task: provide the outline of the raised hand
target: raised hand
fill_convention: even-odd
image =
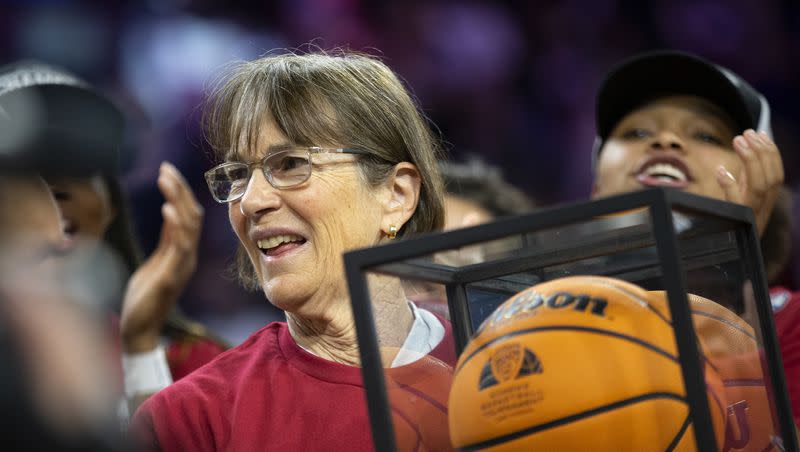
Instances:
[[[174,306],[196,267],[198,243],[202,227],[203,209],[180,172],[171,163],[163,162],[159,168],[158,187],[166,199],[161,209],[163,222],[158,246],[129,280],[124,299],[121,318],[121,333],[123,350],[127,353],[139,353],[151,350],[157,346],[162,328],[170,311]]]
[[[723,189],[727,200],[751,207],[755,214],[759,235],[763,234],[779,194],[784,181],[784,169],[780,153],[774,142],[763,132],[757,132],[749,129],[733,140],[734,149],[743,161],[743,167],[739,175],[734,176],[723,166],[719,166],[716,177],[718,182]]]

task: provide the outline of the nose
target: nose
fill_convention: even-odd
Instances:
[[[250,219],[255,219],[262,215],[279,207],[281,200],[277,189],[271,186],[260,169],[255,169],[252,174],[243,195],[240,199],[239,206],[242,215]]]
[[[650,145],[651,149],[662,150],[667,150],[684,151],[684,145],[682,140],[678,134],[670,130],[660,130],[654,137]]]

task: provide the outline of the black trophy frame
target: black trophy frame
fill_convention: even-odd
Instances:
[[[375,449],[390,452],[397,451],[366,277],[367,272],[374,271],[427,280],[445,285],[457,353],[461,352],[472,334],[473,324],[467,304],[465,285],[471,282],[507,274],[532,263],[516,260],[480,266],[468,266],[462,270],[444,271],[416,266],[406,261],[444,250],[457,248],[515,235],[523,236],[527,233],[636,209],[648,208],[657,255],[673,321],[677,347],[698,450],[717,450],[706,394],[705,381],[696,344],[674,226],[673,208],[734,224],[739,254],[747,271],[751,275],[765,354],[771,381],[772,397],[785,451],[799,451],[785,383],[757,232],[752,210],[743,206],[711,199],[671,189],[655,188],[597,200],[566,205],[463,229],[426,235],[370,248],[352,251],[343,255],[358,339],[369,415]],[[570,250],[564,250],[557,259],[569,261]],[[635,245],[637,237],[629,237],[625,243]],[[603,254],[601,246],[594,250],[595,254]],[[540,261],[549,257],[537,256]],[[611,248],[621,244],[610,243]]]

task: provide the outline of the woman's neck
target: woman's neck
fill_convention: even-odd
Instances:
[[[307,317],[288,312],[286,314],[287,322],[291,336],[300,347],[319,357],[338,363],[355,366],[360,363],[355,326],[351,315],[349,320],[342,320],[328,316],[323,318],[317,317]]]
[[[315,316],[304,313],[286,313],[290,333],[298,345],[319,357],[338,363],[356,366],[360,364],[356,331],[349,299],[338,302],[327,302],[328,308],[321,315]],[[396,279],[383,276],[370,275],[369,283],[375,326],[383,360],[390,363],[406,339],[414,321],[413,314],[400,284]]]

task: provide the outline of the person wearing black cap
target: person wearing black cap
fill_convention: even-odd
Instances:
[[[64,242],[61,248],[66,257],[83,256],[82,260],[95,269],[99,249],[110,249],[122,260],[125,293],[111,293],[110,305],[122,315],[118,326],[121,339],[126,395],[137,405],[143,398],[206,363],[226,348],[224,342],[214,337],[201,326],[184,318],[173,309],[180,293],[193,272],[202,220],[202,209],[179,171],[166,161],[160,168],[158,185],[166,200],[162,208],[164,220],[160,242],[152,255],[146,260],[141,257],[124,194],[119,181],[117,168],[123,140],[123,114],[114,104],[77,77],[62,69],[37,62],[21,62],[0,69],[0,112],[6,120],[0,127],[9,132],[0,141],[0,159],[7,158],[7,164],[19,166],[37,161],[57,201],[63,224]],[[159,345],[162,335],[170,341],[167,349]]]
[[[594,182],[592,196],[596,198],[657,186],[675,188],[701,195],[746,205],[753,209],[761,239],[767,275],[772,282],[779,277],[789,258],[790,233],[788,191],[783,187],[784,171],[780,153],[772,138],[769,102],[746,82],[729,70],[692,54],[670,51],[659,51],[636,56],[622,63],[610,72],[601,86],[596,102],[596,119],[597,135],[593,152]],[[773,299],[784,299],[781,308],[774,311],[777,333],[782,349],[782,356],[796,423],[800,426],[800,296],[777,286],[771,292]]]
[[[4,213],[0,218],[0,413],[0,431],[7,449],[25,450],[111,451],[124,449],[117,426],[110,422],[115,411],[112,381],[102,328],[95,318],[98,310],[95,297],[84,295],[96,292],[93,282],[71,265],[65,265],[62,228],[56,203],[40,172],[76,176],[103,166],[109,162],[97,158],[95,146],[72,146],[59,119],[52,115],[54,97],[71,97],[75,92],[54,94],[51,89],[14,91],[5,85],[13,78],[0,76],[0,207]],[[41,147],[47,142],[59,143],[59,136],[65,138],[60,156],[53,157]],[[16,114],[20,105],[35,105],[36,109],[26,108],[27,120]]]
[[[672,186],[692,192],[747,205],[755,210],[758,229],[763,234],[769,222],[782,187],[784,175],[780,154],[772,139],[769,104],[764,97],[743,80],[728,70],[692,55],[678,52],[658,52],[636,57],[622,64],[608,75],[597,97],[597,136],[594,153],[596,176],[595,191],[597,195],[625,192],[640,186]],[[620,178],[614,173],[617,151],[633,138],[652,138],[648,128],[639,126],[635,115],[650,106],[651,110],[669,102],[665,116],[676,121],[674,110],[695,110],[696,114],[689,134],[708,148],[696,160],[704,174],[711,173],[715,178],[697,177],[687,179],[678,173],[647,179],[643,173],[631,178]],[[601,150],[612,149],[601,158]],[[721,130],[713,134],[709,133],[712,127]],[[675,146],[680,144],[669,142],[663,146]],[[632,167],[633,172],[648,168]],[[643,162],[628,161],[629,166]]]

